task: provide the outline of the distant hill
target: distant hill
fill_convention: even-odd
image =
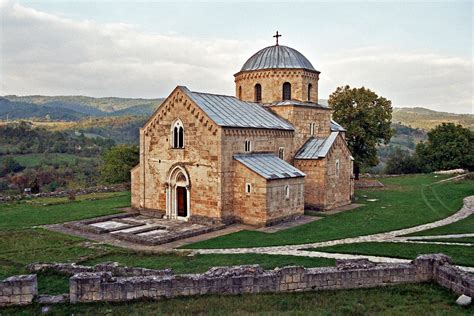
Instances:
[[[83,96],[43,96],[39,95],[25,96],[8,95],[3,97],[11,101],[18,101],[36,104],[39,105],[47,105],[48,103],[55,102],[58,106],[62,105],[66,106],[75,105],[80,105],[94,108],[103,112],[110,113],[130,108],[136,106],[156,106],[162,103],[164,99],[162,98],[153,99],[131,98],[106,97],[98,98]]]
[[[429,130],[438,125],[444,122],[449,122],[462,125],[474,131],[474,114],[458,114],[443,112],[441,112],[419,107],[413,108],[393,108],[392,121],[394,123],[400,123],[406,126],[410,126],[414,128],[421,128],[427,130]]]
[[[11,120],[16,119],[34,118],[43,119],[71,121],[77,121],[84,117],[84,114],[68,108],[60,108],[54,105],[50,106],[46,105],[42,106],[38,106],[34,104],[23,102],[10,101],[7,99],[0,97],[0,119],[6,120],[7,119]]]
[[[25,96],[23,97],[11,96],[0,97],[0,119],[45,119],[54,120],[75,121],[90,117],[123,116],[149,116],[163,101],[163,99],[136,99],[114,98],[97,98],[78,96],[57,97],[39,96]]]

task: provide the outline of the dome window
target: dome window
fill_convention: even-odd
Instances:
[[[311,83],[309,84],[308,85],[308,90],[307,97],[308,101],[311,101],[312,85]]]
[[[289,82],[285,82],[283,85],[282,98],[284,100],[291,100],[291,84]]]
[[[261,102],[262,100],[262,88],[260,84],[256,84],[255,87],[255,102]]]

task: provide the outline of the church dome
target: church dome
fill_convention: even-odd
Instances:
[[[312,71],[317,71],[306,57],[296,50],[287,46],[275,45],[264,48],[256,53],[246,61],[241,70],[242,71],[249,71],[267,69],[284,68],[304,69]]]

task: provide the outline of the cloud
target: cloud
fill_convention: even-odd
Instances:
[[[165,97],[177,85],[185,85],[193,90],[234,94],[233,74],[238,71],[247,58],[258,49],[266,46],[264,41],[256,42],[221,39],[196,39],[174,34],[147,33],[139,30],[133,25],[121,23],[99,23],[87,20],[74,20],[36,10],[11,2],[2,2],[0,6],[2,27],[0,35],[0,94],[88,95],[93,96],[150,97]],[[328,46],[327,53],[314,63],[322,72],[320,82],[320,98],[326,98],[338,86],[348,84],[352,86],[365,86],[392,100],[395,106],[422,106],[444,111],[472,113],[472,60],[460,57],[402,51],[388,47],[367,47],[335,53]]]
[[[473,113],[473,101],[472,60],[459,57],[445,56],[412,52],[396,52],[394,48],[370,47],[340,54],[326,55],[322,61],[325,71],[322,77],[327,73],[326,81],[321,80],[327,93],[331,93],[335,88],[342,83],[357,87],[365,86],[370,88],[379,94],[391,99],[394,106],[421,106],[445,112]]]
[[[132,25],[118,23],[114,24],[101,24],[91,21],[76,21],[41,12],[16,4],[10,3],[2,7],[1,66],[3,75],[1,89],[1,93],[30,94],[84,94],[98,96],[112,95],[117,96],[150,97],[166,96],[177,84],[188,85],[191,89],[233,93],[233,73],[237,71],[256,43],[241,42],[234,40],[204,40],[157,34],[148,34],[140,32]]]

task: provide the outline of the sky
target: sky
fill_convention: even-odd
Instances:
[[[233,76],[250,56],[266,46],[274,45],[274,34],[277,29],[282,35],[280,44],[295,48],[308,58],[316,69],[321,71],[319,83],[319,98],[326,99],[339,86],[366,87],[391,100],[395,107],[418,106],[446,112],[473,113],[473,1],[391,1],[272,2],[226,1],[215,2],[105,1],[22,1],[0,0],[0,95],[76,95],[154,98],[165,97],[178,85],[184,85],[192,90],[233,95],[235,91]]]

